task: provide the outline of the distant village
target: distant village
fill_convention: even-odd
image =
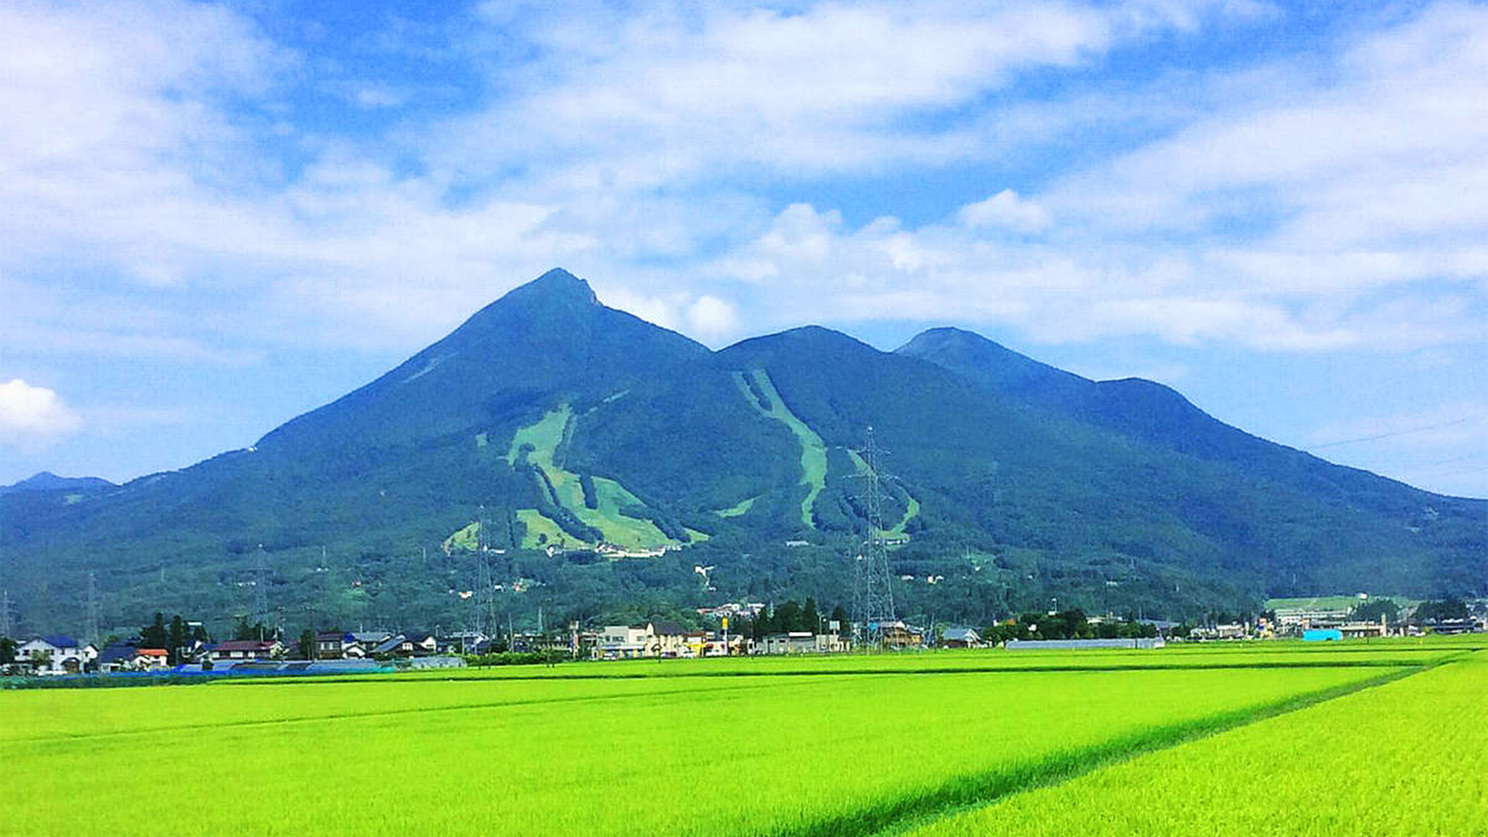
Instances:
[[[302,674],[562,662],[838,654],[860,651],[908,652],[935,648],[964,649],[999,647],[1010,651],[1039,649],[1158,648],[1170,642],[1237,642],[1292,638],[1321,642],[1488,631],[1488,601],[1418,603],[1409,608],[1365,606],[1371,601],[1361,593],[1359,603],[1347,607],[1336,601],[1274,608],[1258,620],[1192,625],[1156,620],[1131,621],[1070,611],[1022,614],[985,627],[956,625],[918,626],[900,620],[866,627],[848,622],[840,607],[828,617],[792,602],[773,611],[763,603],[734,603],[698,610],[698,619],[713,628],[688,627],[667,619],[586,628],[571,622],[566,629],[528,632],[355,630],[307,631],[292,640],[258,626],[240,625],[233,640],[212,641],[201,623],[173,619],[168,625],[160,614],[136,636],[99,643],[56,634],[13,639],[0,636],[0,673],[13,676],[146,673],[203,674]],[[759,630],[776,625],[786,630]]]

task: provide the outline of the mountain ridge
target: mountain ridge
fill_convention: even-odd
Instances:
[[[50,471],[45,470],[9,485],[0,486],[0,494],[21,491],[56,491],[60,490],[79,491],[94,491],[118,487],[114,482],[98,477],[91,476],[77,477],[62,477]]]
[[[0,576],[42,619],[76,618],[77,602],[46,583],[47,574],[97,568],[113,613],[166,608],[242,615],[253,555],[262,543],[270,558],[278,607],[345,620],[393,619],[456,624],[470,617],[468,601],[454,595],[474,578],[474,530],[482,523],[493,574],[529,592],[504,595],[502,607],[591,619],[644,602],[675,611],[724,597],[848,599],[846,561],[869,528],[860,449],[870,426],[883,450],[883,529],[894,532],[897,602],[970,621],[1058,599],[1096,611],[1128,608],[1179,616],[1204,608],[1236,611],[1275,593],[1388,586],[1393,593],[1477,592],[1483,583],[1485,501],[1438,496],[1270,443],[1213,419],[1167,387],[1137,379],[1095,383],[958,329],[931,329],[889,353],[830,328],[806,326],[743,340],[718,351],[602,304],[586,282],[558,268],[501,296],[446,336],[367,384],[264,435],[258,444],[63,506],[41,494],[0,500]],[[716,566],[717,592],[698,589],[693,564]],[[650,554],[644,561],[604,556]]]

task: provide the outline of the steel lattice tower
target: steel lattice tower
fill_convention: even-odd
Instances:
[[[266,625],[268,620],[267,588],[269,581],[269,572],[266,552],[262,544],[259,543],[255,558],[254,575],[254,625]]]
[[[869,529],[863,551],[856,558],[854,566],[854,621],[857,627],[859,641],[872,645],[882,644],[883,629],[896,621],[882,518],[882,490],[878,450],[871,425],[866,432],[865,446],[861,454],[867,468],[863,476],[866,481],[866,508]]]
[[[477,554],[475,604],[476,609],[475,632],[484,637],[487,626],[495,630],[492,596],[493,583],[487,559],[487,546],[486,542],[487,520],[485,508],[481,505],[477,533]]]
[[[99,607],[95,573],[89,570],[87,577],[86,627],[85,632],[87,641],[97,646],[99,639]]]

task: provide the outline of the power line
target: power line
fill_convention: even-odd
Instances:
[[[1434,425],[1424,426],[1374,435],[1331,442],[1313,446],[1307,449],[1313,451],[1340,446],[1395,437],[1436,430],[1457,426],[1469,422],[1473,417],[1466,417],[1453,421]]]

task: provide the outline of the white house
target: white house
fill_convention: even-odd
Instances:
[[[836,634],[816,634],[804,631],[794,631],[767,635],[755,645],[755,654],[837,653],[848,650],[848,643],[846,639]]]
[[[46,635],[33,638],[17,648],[17,660],[32,660],[37,673],[46,674],[78,673],[88,667],[98,656],[98,649],[91,644],[83,644],[72,638],[64,635]]]
[[[617,625],[605,626],[598,636],[594,646],[594,659],[624,659],[655,655],[656,644],[652,626],[646,624],[639,626]]]

